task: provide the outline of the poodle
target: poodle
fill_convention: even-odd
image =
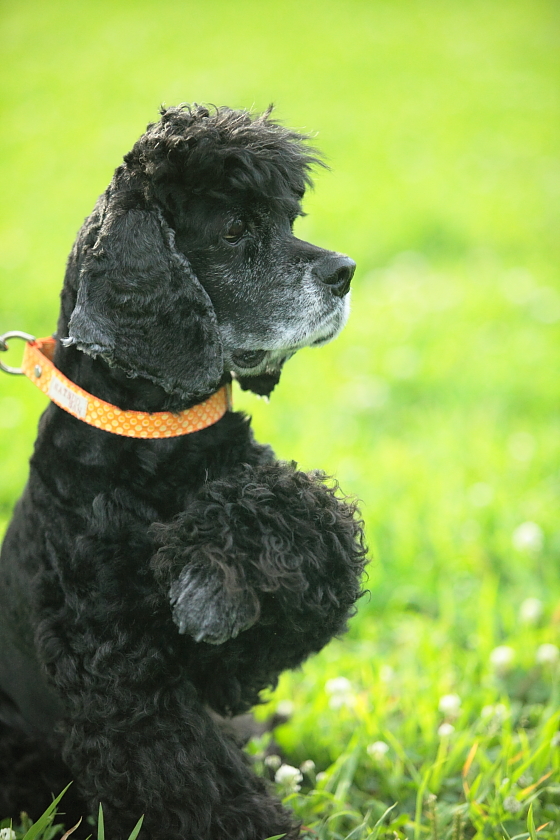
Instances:
[[[313,166],[322,162],[306,136],[283,127],[270,114],[194,105],[164,108],[127,155],[80,230],[68,260],[56,333],[52,342],[54,371],[31,462],[29,479],[6,534],[0,561],[0,817],[45,807],[66,781],[75,780],[66,798],[67,823],[81,807],[93,815],[101,802],[112,839],[125,840],[141,814],[145,815],[141,836],[155,840],[260,840],[279,833],[295,839],[302,829],[256,774],[224,720],[246,713],[283,670],[294,668],[344,630],[360,595],[366,552],[359,510],[322,472],[300,472],[294,464],[277,461],[270,447],[254,441],[248,417],[231,409],[228,393],[233,376],[243,389],[268,396],[278,382],[283,365],[299,348],[327,344],[345,325],[354,261],[296,238],[292,231]],[[173,426],[198,412],[204,418],[195,428]],[[92,404],[106,412],[104,424],[86,414]],[[170,424],[152,436],[161,418]]]

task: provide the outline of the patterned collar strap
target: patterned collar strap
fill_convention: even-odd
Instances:
[[[216,423],[231,407],[231,385],[225,385],[205,401],[179,413],[165,412],[148,412],[123,410],[88,393],[72,382],[55,367],[52,361],[57,340],[50,337],[30,341],[26,343],[21,370],[27,377],[57,405],[78,419],[99,429],[122,436],[146,439],[156,439],[176,437],[199,431]]]

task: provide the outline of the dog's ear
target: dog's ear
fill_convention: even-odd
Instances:
[[[69,342],[91,355],[99,356],[133,376],[145,377],[161,386],[168,392],[191,398],[207,394],[218,385],[223,373],[222,347],[214,311],[209,297],[197,279],[187,259],[176,249],[173,232],[158,210],[124,209],[109,205],[94,246],[85,255],[79,267],[77,301],[69,322]]]

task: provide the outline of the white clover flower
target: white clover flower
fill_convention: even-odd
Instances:
[[[333,695],[329,700],[329,707],[334,710],[340,709],[344,707],[352,709],[355,706],[356,698],[352,692],[347,694]]]
[[[283,700],[279,701],[276,707],[276,713],[283,717],[290,718],[294,711],[294,703],[288,699]]]
[[[536,661],[540,664],[555,664],[560,658],[560,649],[554,644],[546,643],[539,646],[536,652]]]
[[[312,774],[315,770],[315,762],[310,759],[303,762],[300,766],[300,771],[304,774]]]
[[[303,775],[299,769],[287,764],[282,764],[275,773],[275,782],[295,792],[299,791],[301,787],[299,783],[303,780]]]
[[[325,685],[326,692],[331,695],[338,694],[343,694],[352,692],[352,686],[349,680],[344,677],[336,677],[328,680]]]
[[[350,681],[344,677],[336,677],[328,680],[325,685],[325,690],[330,696],[329,703],[329,707],[336,710],[345,706],[350,707],[354,706],[355,700],[355,696]]]
[[[437,731],[439,736],[443,738],[448,737],[455,731],[455,727],[450,723],[444,722],[439,727]]]
[[[507,707],[501,703],[493,705],[487,705],[482,708],[481,713],[481,717],[484,719],[492,718],[497,721],[501,721],[507,718],[509,714]]]
[[[537,598],[533,597],[529,597],[520,604],[519,615],[522,622],[528,624],[534,624],[538,622],[542,615],[543,611],[543,603]]]
[[[510,795],[504,799],[503,803],[505,810],[510,813],[515,814],[519,812],[523,808],[522,804],[514,796]]]
[[[438,705],[439,711],[447,716],[454,717],[459,715],[461,703],[461,699],[457,694],[451,693],[441,697]]]
[[[379,761],[383,759],[389,750],[389,745],[385,742],[380,740],[372,743],[367,746],[367,752],[369,756],[375,760]]]
[[[508,671],[511,667],[515,658],[515,651],[511,646],[501,645],[493,649],[490,655],[490,661],[496,672],[501,673]]]
[[[274,754],[270,754],[272,755],[267,755],[264,759],[264,764],[272,770],[277,770],[281,766],[282,762],[280,756]]]
[[[560,731],[559,731],[554,734],[554,735],[551,740],[551,747],[556,748],[556,747],[560,747]]]
[[[512,539],[513,547],[520,551],[525,551],[537,553],[542,549],[544,542],[544,534],[541,527],[537,523],[530,521],[526,521],[513,530]]]
[[[0,830],[0,840],[16,840],[16,833],[10,828],[4,828]]]

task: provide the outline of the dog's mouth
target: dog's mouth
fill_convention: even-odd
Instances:
[[[337,308],[334,313],[330,313],[318,326],[301,330],[303,334],[283,337],[284,341],[271,342],[272,346],[265,349],[252,347],[232,349],[226,356],[226,364],[232,372],[240,381],[244,378],[251,379],[273,376],[276,380],[280,370],[287,360],[304,347],[320,347],[330,342],[339,334],[347,319],[349,307],[348,298],[345,298],[343,305]]]
[[[267,350],[241,350],[232,353],[232,361],[236,368],[244,370],[251,370],[260,366],[262,363],[267,353]]]
[[[241,383],[245,380],[254,384],[258,378],[268,381],[271,376],[277,382],[280,371],[287,360],[295,353],[298,348],[285,348],[281,350],[240,350],[233,352],[230,357],[231,362],[230,369],[234,376]]]
[[[327,335],[320,337],[311,342],[309,346],[312,347],[319,347],[324,345],[328,343],[334,339],[338,335],[342,328],[338,325],[330,331]]]

